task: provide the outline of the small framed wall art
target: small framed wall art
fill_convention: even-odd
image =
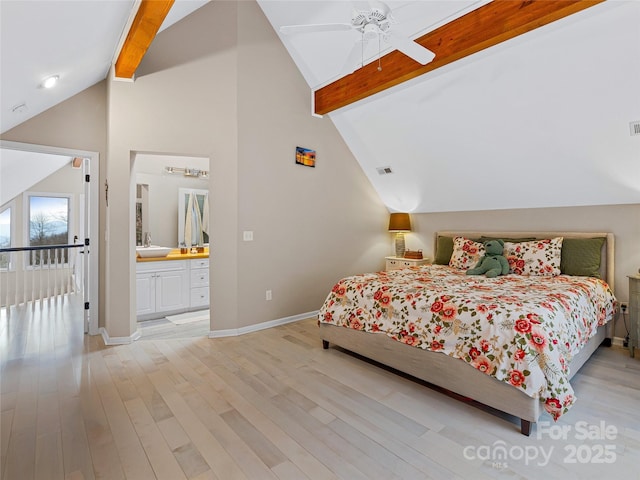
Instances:
[[[301,147],[296,147],[296,164],[302,165],[310,167],[315,167],[316,159],[316,154],[315,150],[313,150]]]

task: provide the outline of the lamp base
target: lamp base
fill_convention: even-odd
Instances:
[[[397,233],[396,236],[395,241],[395,245],[396,257],[400,258],[404,258],[405,250],[405,244],[404,233]]]

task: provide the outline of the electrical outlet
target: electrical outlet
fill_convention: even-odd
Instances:
[[[628,303],[626,302],[620,302],[620,310],[623,314],[627,312],[628,308]]]
[[[265,297],[267,301],[273,300],[272,299],[272,290],[266,290],[266,292]]]

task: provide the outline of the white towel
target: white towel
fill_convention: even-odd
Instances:
[[[208,192],[205,196],[202,215],[202,231],[210,236],[209,231],[209,203]]]
[[[193,245],[192,240],[193,206],[193,194],[189,192],[188,197],[185,220],[184,237],[185,246],[189,248]]]
[[[194,240],[195,244],[200,246],[203,245],[202,224],[202,216],[200,210],[199,204],[196,196],[193,202],[193,209],[194,207],[193,216],[194,223],[193,227],[194,235]]]

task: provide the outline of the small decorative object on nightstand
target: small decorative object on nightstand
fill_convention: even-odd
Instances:
[[[404,258],[405,248],[404,234],[411,231],[411,225],[409,213],[391,213],[390,215],[388,231],[391,232],[396,233],[395,244],[395,249],[396,257]]]
[[[629,297],[628,312],[630,323],[630,331],[629,348],[630,356],[634,357],[634,349],[640,347],[639,343],[640,337],[640,275],[629,275]]]
[[[410,267],[423,265],[431,263],[428,258],[417,259],[413,259],[394,256],[385,257],[386,263],[386,271]]]

